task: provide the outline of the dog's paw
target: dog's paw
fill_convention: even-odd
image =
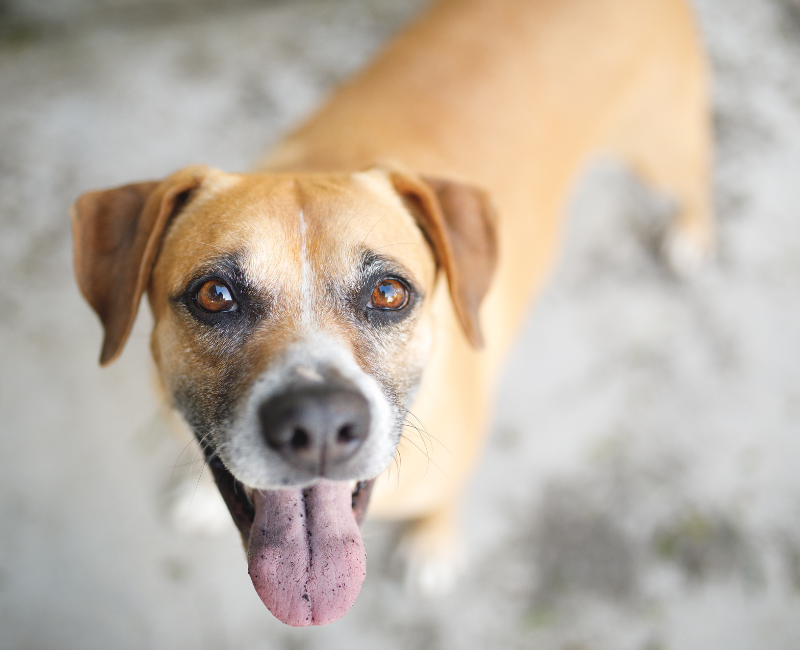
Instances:
[[[425,599],[434,599],[443,597],[452,592],[464,571],[465,562],[462,554],[457,553],[440,556],[417,557],[407,560],[405,574],[405,588],[410,594]]]
[[[228,530],[232,524],[227,508],[216,486],[211,479],[204,475],[199,478],[193,477],[186,477],[170,487],[165,494],[165,513],[167,521],[173,529],[182,534],[200,536],[213,536],[221,534]]]
[[[463,544],[455,532],[424,520],[413,524],[404,532],[397,549],[397,559],[403,564],[405,588],[409,594],[426,599],[438,598],[446,595],[453,590],[466,567],[466,556]]]
[[[713,260],[715,251],[713,238],[711,234],[684,227],[673,226],[667,232],[662,242],[661,254],[667,266],[674,275],[684,280],[694,276]]]

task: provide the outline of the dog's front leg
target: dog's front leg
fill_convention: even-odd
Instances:
[[[398,555],[404,564],[406,588],[412,593],[425,598],[435,598],[450,592],[466,566],[465,547],[463,543],[459,518],[460,504],[455,500],[425,516],[412,520],[404,531],[398,546]]]

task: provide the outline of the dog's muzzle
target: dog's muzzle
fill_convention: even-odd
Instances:
[[[398,409],[388,398],[378,381],[359,366],[351,353],[339,341],[320,335],[301,340],[271,362],[269,366],[253,383],[229,426],[215,437],[216,448],[227,469],[244,485],[257,489],[272,489],[309,486],[319,479],[338,481],[362,481],[374,478],[388,466],[394,456],[398,439]]]

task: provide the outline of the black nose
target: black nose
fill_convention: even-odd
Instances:
[[[263,434],[269,446],[280,453],[292,466],[321,475],[346,461],[355,454],[367,436],[370,423],[369,406],[363,394],[349,388],[317,386],[293,390],[271,398],[261,405],[259,413]]]

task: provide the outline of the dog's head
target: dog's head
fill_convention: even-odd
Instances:
[[[481,345],[477,308],[487,290],[496,259],[493,213],[483,192],[462,184],[430,179],[391,167],[350,174],[227,174],[204,166],[182,170],[161,182],[140,183],[81,196],[73,208],[76,275],[83,294],[100,317],[105,331],[100,363],[106,364],[118,356],[132,327],[142,294],[147,291],[155,323],[150,346],[164,386],[205,450],[221,492],[248,547],[250,574],[263,601],[278,618],[295,626],[335,621],[349,609],[364,578],[364,552],[358,529],[373,479],[393,460],[407,410],[418,388],[433,341],[435,317],[427,302],[439,275],[445,276],[464,335],[475,345]]]

